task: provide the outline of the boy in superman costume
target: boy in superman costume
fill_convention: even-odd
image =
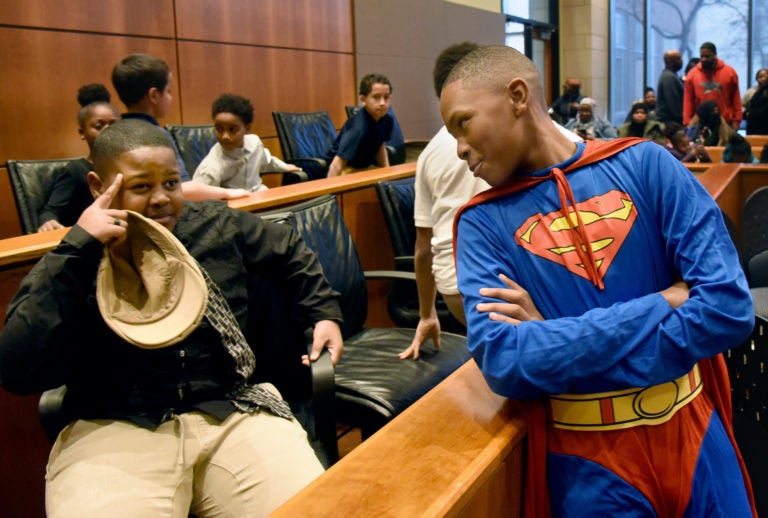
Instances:
[[[518,400],[528,420],[529,456],[524,506],[527,516],[654,516],[673,517],[754,515],[751,487],[732,434],[729,383],[720,352],[740,344],[751,332],[754,321],[752,299],[718,207],[694,176],[657,144],[640,139],[575,144],[560,136],[549,121],[538,71],[526,57],[509,47],[482,47],[462,60],[446,81],[440,100],[445,125],[458,142],[457,152],[473,172],[494,187],[476,197],[456,215],[454,236],[459,288],[463,296],[468,325],[468,346],[493,391]]]

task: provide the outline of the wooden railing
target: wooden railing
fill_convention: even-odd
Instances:
[[[312,517],[349,516],[372,517],[440,517],[444,516],[515,517],[521,512],[525,423],[509,401],[491,392],[473,360],[469,361],[386,426],[363,443],[276,511],[271,517]]]

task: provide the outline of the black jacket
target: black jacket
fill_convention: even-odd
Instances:
[[[219,334],[204,320],[194,332],[179,344],[158,350],[141,349],[122,340],[105,325],[96,305],[94,281],[104,246],[77,225],[70,230],[57,248],[45,255],[23,281],[9,307],[6,324],[0,336],[0,383],[9,391],[22,394],[36,393],[65,383],[68,389],[64,406],[72,417],[129,419],[142,426],[154,427],[172,414],[198,409],[221,418],[234,411],[226,395],[238,378],[233,360],[220,342]],[[174,233],[222,290],[256,354],[257,370],[260,359],[259,329],[253,329],[251,321],[268,315],[271,325],[296,331],[290,336],[302,338],[304,329],[321,320],[342,321],[336,295],[325,279],[320,264],[290,225],[265,222],[254,214],[228,208],[224,202],[186,202]],[[274,288],[279,289],[279,321],[275,321]],[[291,361],[300,366],[301,348],[295,350]],[[265,278],[271,289],[263,290]],[[282,304],[289,299],[292,307]]]

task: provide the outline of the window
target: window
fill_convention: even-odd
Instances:
[[[754,75],[759,68],[768,66],[765,54],[768,50],[768,4],[763,0],[613,0],[610,5],[611,51],[609,120],[615,125],[622,124],[633,100],[641,98],[645,86],[655,87],[663,67],[663,52],[669,49],[680,49],[684,65],[693,57],[698,57],[700,44],[708,40],[716,45],[718,57],[734,68],[738,74],[742,93],[755,82]],[[750,13],[753,21],[750,28]]]

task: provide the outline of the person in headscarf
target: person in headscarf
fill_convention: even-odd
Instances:
[[[596,104],[593,98],[585,97],[580,101],[577,116],[569,121],[564,127],[574,132],[585,140],[609,140],[617,137],[616,129],[606,120],[598,116],[593,112]]]
[[[725,146],[735,132],[726,121],[722,118],[718,104],[714,101],[704,101],[696,110],[696,115],[692,118],[688,128],[689,137],[695,142],[707,146]]]
[[[630,113],[631,117],[630,121],[622,125],[618,130],[618,137],[626,137],[630,136],[644,138],[654,141],[661,145],[665,145],[665,140],[663,132],[663,126],[658,121],[649,119],[648,114],[648,106],[643,102],[637,102],[632,105]]]

